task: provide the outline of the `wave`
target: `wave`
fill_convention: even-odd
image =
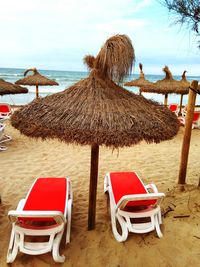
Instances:
[[[67,71],[45,70],[38,71],[45,76],[58,82],[60,84],[57,86],[39,86],[39,94],[43,97],[55,93],[62,91],[66,89],[75,83],[88,76],[88,72]],[[29,92],[28,94],[13,95],[12,96],[4,96],[1,98],[1,102],[5,101],[11,104],[15,103],[16,104],[25,104],[31,102],[35,97],[35,86],[24,86],[28,88]],[[24,69],[12,69],[0,68],[0,78],[2,78],[9,82],[14,83],[19,79],[23,77]],[[164,75],[152,75],[146,73],[145,78],[152,82],[163,79]],[[154,94],[143,94],[148,98],[150,98],[163,103],[163,96]],[[179,103],[179,96],[171,95],[169,97],[169,103],[175,103],[175,102]],[[132,80],[137,78],[140,76],[137,74],[131,74],[124,79],[124,82]],[[138,87],[124,87],[127,89],[135,93],[138,93]],[[200,77],[194,76],[187,76],[188,81],[195,80],[200,80]],[[180,80],[182,76],[174,76],[175,80]],[[186,102],[188,97],[184,97],[184,105]],[[199,102],[200,95],[197,98],[197,102]]]

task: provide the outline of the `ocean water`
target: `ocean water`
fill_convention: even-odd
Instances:
[[[58,92],[62,91],[82,79],[86,78],[89,74],[86,72],[67,71],[49,70],[39,70],[40,73],[45,76],[58,82],[60,86],[39,86],[39,95],[42,97]],[[30,92],[26,94],[10,95],[0,96],[0,103],[7,103],[11,104],[20,105],[26,104],[32,101],[35,97],[35,86],[26,86]],[[4,68],[0,68],[0,78],[1,78],[9,82],[14,83],[19,79],[23,78],[24,69]],[[164,96],[159,94],[143,93],[144,96],[149,99],[152,99],[161,103],[164,101]],[[172,94],[168,94],[168,103],[180,103],[180,95]],[[164,75],[151,75],[145,74],[145,78],[153,82],[164,78]],[[135,79],[140,76],[136,74],[132,74],[124,79],[124,82],[129,81]],[[138,94],[140,88],[134,87],[127,87],[123,86],[127,89],[137,94]],[[200,76],[187,76],[188,81],[196,80],[200,80]],[[183,104],[187,104],[188,98],[186,94],[183,99]],[[196,104],[200,105],[200,96],[197,96]],[[174,76],[174,79],[179,80],[181,79],[181,76]]]

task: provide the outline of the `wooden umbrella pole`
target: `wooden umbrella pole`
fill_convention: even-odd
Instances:
[[[36,84],[36,98],[40,97],[39,96],[38,84],[37,86]]]
[[[168,107],[167,106],[168,98],[168,94],[165,94],[164,102],[164,106]]]
[[[187,167],[188,158],[189,152],[190,142],[191,138],[192,124],[194,113],[195,104],[196,98],[196,91],[198,87],[198,81],[194,80],[193,80],[190,86],[188,103],[187,108],[186,120],[185,129],[182,146],[181,157],[180,167],[179,172],[179,178],[178,183],[181,184],[185,184]]]
[[[181,110],[182,110],[183,94],[181,94],[180,102],[179,113],[178,111],[178,116],[181,116],[182,114]]]
[[[95,228],[95,224],[96,208],[96,199],[97,187],[98,173],[98,169],[99,151],[99,145],[95,144],[93,144],[91,148],[91,160],[90,179],[90,183],[89,200],[88,219],[88,230],[91,230]]]

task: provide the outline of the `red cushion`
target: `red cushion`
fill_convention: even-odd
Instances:
[[[30,193],[29,194],[23,209],[25,211],[60,211],[64,214],[65,209],[66,197],[67,185],[66,178],[38,178],[35,183]],[[54,219],[52,218],[20,218],[21,222],[26,222],[27,220],[42,221],[50,221]]]
[[[199,119],[200,113],[198,112],[194,112],[193,118],[193,122],[195,122]]]
[[[172,104],[169,106],[170,110],[175,112],[177,109],[177,104]]]
[[[110,179],[114,196],[115,202],[118,203],[118,202],[121,198],[122,197],[126,195],[137,194],[146,194],[148,193],[144,185],[139,178],[136,173],[132,172],[117,172],[115,173],[110,173]],[[137,201],[129,201],[126,206],[147,206],[152,205],[156,203],[156,200],[141,200]]]
[[[7,105],[0,105],[0,112],[1,112],[5,113],[10,112],[9,106]]]

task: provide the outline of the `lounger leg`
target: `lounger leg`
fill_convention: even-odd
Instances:
[[[4,151],[8,149],[7,148],[6,146],[0,146],[0,151]]]
[[[11,141],[12,139],[12,137],[8,135],[4,135],[0,142],[1,143],[8,142],[6,141]]]
[[[64,230],[63,228],[62,232],[61,232],[58,234],[57,235],[53,242],[52,256],[53,256],[54,261],[59,262],[61,263],[65,261],[65,257],[63,254],[62,257],[59,253],[59,248],[61,240]]]
[[[162,220],[161,211],[159,211],[158,214],[158,220],[159,224],[162,224]]]
[[[160,228],[159,220],[159,216],[157,213],[155,216],[155,221],[154,219],[155,223],[155,226],[157,234],[159,238],[163,238],[161,237],[163,236],[161,231]]]
[[[106,193],[108,189],[108,179],[107,174],[104,179],[104,193]]]
[[[17,242],[16,237],[16,235],[13,229],[12,228],[11,235],[8,251],[7,256],[7,263],[12,263],[15,259],[17,255],[18,250],[18,246],[16,240]]]
[[[66,244],[70,242],[70,238],[71,226],[71,216],[72,204],[72,200],[70,200],[72,199],[68,200],[68,210],[67,221],[67,225],[66,240]]]
[[[126,240],[128,236],[128,229],[126,223],[122,217],[118,215],[113,214],[111,215],[112,225],[112,229],[114,236],[118,242],[122,242]],[[122,230],[122,234],[118,234],[120,233],[117,231],[117,219],[119,223]]]

